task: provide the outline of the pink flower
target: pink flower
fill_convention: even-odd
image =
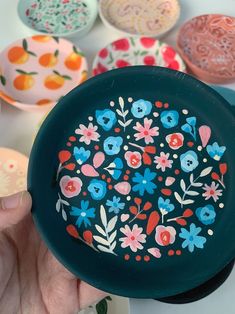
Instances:
[[[166,168],[172,168],[172,166],[173,160],[170,160],[168,159],[170,154],[169,153],[165,154],[166,153],[162,152],[161,151],[160,156],[155,156],[154,159],[154,163],[156,163],[157,164],[156,169],[161,169],[161,171],[165,172]]]
[[[176,231],[174,227],[169,227],[171,226],[166,227],[162,225],[160,225],[156,227],[156,230],[155,239],[158,244],[162,246],[166,246],[175,242]]]
[[[152,119],[144,118],[144,126],[143,126],[138,122],[135,124],[137,125],[132,128],[139,132],[133,135],[135,136],[137,141],[144,138],[146,144],[152,143],[154,142],[153,137],[154,136],[158,136],[159,134],[158,130],[160,129],[157,127],[155,127],[151,128],[152,123],[153,121]]]
[[[82,182],[79,178],[75,177],[65,176],[63,176],[60,181],[60,185],[61,191],[65,197],[70,198],[79,195],[80,191],[81,193]]]
[[[125,154],[125,158],[127,162],[128,166],[135,169],[140,167],[142,163],[141,160],[142,157],[140,153],[135,151],[136,152],[132,152],[128,151]]]
[[[201,195],[204,196],[206,201],[212,197],[215,203],[217,201],[222,194],[222,190],[221,189],[217,190],[217,189],[219,185],[220,184],[217,184],[213,181],[211,185],[212,186],[208,186],[206,183],[203,188],[206,192],[205,192]]]
[[[184,136],[180,133],[172,133],[174,134],[170,134],[166,136],[166,140],[169,145],[170,148],[174,150],[176,150],[183,146],[184,138]]]
[[[120,231],[127,237],[120,238],[120,241],[122,241],[121,247],[125,248],[128,247],[134,252],[136,252],[138,248],[139,249],[143,249],[143,247],[141,243],[146,243],[146,235],[144,234],[142,234],[143,228],[137,226],[139,225],[135,224],[131,230],[129,226],[127,225],[126,224],[124,228],[120,228]]]
[[[99,139],[100,135],[95,131],[99,128],[97,126],[93,126],[93,124],[91,123],[89,123],[88,127],[86,127],[82,124],[80,124],[78,129],[75,130],[75,133],[83,136],[78,140],[81,142],[86,142],[84,143],[88,145],[92,142],[90,141],[99,141]]]

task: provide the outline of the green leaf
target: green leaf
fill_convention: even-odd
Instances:
[[[61,76],[59,72],[55,70],[53,70],[53,73],[59,76]]]
[[[97,314],[107,314],[108,310],[108,305],[106,299],[103,299],[103,300],[99,302],[96,306],[96,308]]]
[[[34,52],[30,51],[27,51],[27,53],[35,57],[37,57],[37,56]]]
[[[23,43],[22,41],[24,50],[28,52],[27,49],[28,51],[28,45],[26,39],[23,39]]]
[[[39,73],[35,72],[29,72],[28,75],[37,75]]]
[[[16,69],[16,73],[17,72],[21,74],[28,74],[28,73],[22,70],[18,69]]]
[[[109,296],[108,295],[105,299],[109,301],[112,301],[112,298]]]
[[[58,44],[59,42],[59,38],[57,37],[52,37]]]
[[[59,50],[56,50],[54,54],[55,57],[58,57],[59,53]]]
[[[76,46],[73,46],[73,50],[76,54],[80,54],[79,53],[77,49]]]
[[[69,76],[65,75],[61,76],[66,80],[71,80],[73,79]]]
[[[7,85],[6,84],[6,80],[4,76],[0,75],[0,80],[3,86]]]
[[[130,37],[130,41],[133,47],[134,45],[135,47],[135,41],[133,37]]]
[[[148,52],[146,51],[144,51],[139,54],[142,56],[144,56],[148,54]]]

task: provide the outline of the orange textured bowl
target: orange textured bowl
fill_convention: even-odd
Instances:
[[[179,33],[177,43],[180,54],[188,66],[192,73],[202,80],[212,83],[223,83],[230,82],[235,80],[235,17],[231,17],[217,14],[211,14],[209,15],[203,15],[195,17],[182,26]]]

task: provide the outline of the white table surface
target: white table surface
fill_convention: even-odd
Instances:
[[[223,313],[228,314],[235,314],[235,269],[232,274],[223,286],[210,296],[202,300],[195,303],[184,305],[171,305],[149,300],[131,300],[131,313],[140,314],[144,313],[173,314],[219,314]],[[6,104],[2,103],[0,114],[0,146],[9,147],[17,150],[25,154],[29,155],[36,130],[39,122],[42,118],[42,114],[38,113],[25,113]],[[176,35],[180,26],[185,21],[194,16],[207,13],[221,13],[235,16],[235,0],[179,0],[182,6],[181,17],[176,27],[166,36],[161,39],[170,44],[175,46]],[[0,0],[0,50],[13,41],[20,38],[30,36],[30,32],[19,20],[17,14],[17,0]],[[86,54],[90,68],[96,52],[105,45],[114,40],[120,38],[120,33],[116,33],[104,27],[98,18],[96,24],[88,35],[84,38],[80,40],[73,40]],[[226,85],[235,90],[235,83]]]

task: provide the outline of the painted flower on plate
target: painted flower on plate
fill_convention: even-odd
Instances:
[[[169,153],[165,154],[166,153],[162,152],[161,151],[160,156],[155,156],[154,159],[154,163],[156,163],[157,164],[156,169],[161,169],[161,171],[165,172],[166,168],[172,168],[173,160],[169,160],[170,153],[169,155]]]
[[[63,176],[60,181],[60,185],[61,191],[64,196],[68,198],[71,198],[76,196],[80,194],[82,185],[83,185],[81,180],[77,177],[72,177],[65,175],[67,176]]]
[[[122,203],[120,202],[121,198],[119,197],[113,196],[113,199],[111,200],[107,200],[106,205],[109,206],[109,211],[110,213],[113,212],[116,214],[118,214],[120,210],[123,210],[125,205],[125,203]]]
[[[224,146],[219,146],[217,142],[215,142],[211,145],[208,145],[206,148],[207,151],[210,157],[217,161],[221,161],[220,160],[222,157],[226,149],[226,147]]]
[[[157,175],[155,172],[151,172],[149,168],[145,168],[143,176],[141,173],[137,172],[136,172],[134,177],[132,179],[133,182],[137,184],[133,185],[132,189],[134,192],[138,192],[140,196],[143,196],[146,191],[149,194],[154,194],[154,190],[157,188],[156,184],[151,181],[154,180]]]
[[[132,152],[131,151],[127,151],[124,156],[127,162],[128,166],[135,169],[140,167],[142,163],[141,158],[142,160],[142,157],[140,153],[136,151]]]
[[[186,133],[190,134],[194,139],[195,141],[196,139],[196,121],[197,123],[196,117],[188,117],[186,120],[186,124],[185,124],[181,127],[182,131],[184,131]]]
[[[70,211],[70,215],[73,216],[78,217],[76,221],[76,224],[79,228],[83,222],[86,228],[89,224],[89,226],[91,225],[90,218],[95,218],[95,208],[89,208],[89,201],[86,201],[82,200],[81,203],[80,208],[72,206],[72,211]]]
[[[122,242],[121,245],[122,248],[130,247],[130,248],[133,252],[137,252],[138,249],[141,250],[143,249],[143,243],[146,243],[146,234],[143,234],[143,228],[137,226],[139,225],[135,224],[132,229],[132,231],[128,225],[125,225],[125,227],[120,228],[120,230],[125,236],[125,237],[118,239]]]
[[[106,110],[96,110],[96,119],[98,124],[106,131],[107,131],[111,130],[113,126],[114,126],[117,121],[116,115],[113,111],[109,109],[104,109]]]
[[[172,133],[174,134],[170,134],[166,136],[166,140],[169,145],[170,148],[174,150],[176,150],[183,146],[184,140],[184,136],[180,133]]]
[[[133,102],[131,110],[131,114],[132,113],[134,117],[138,118],[142,118],[150,114],[153,106],[151,102],[141,99],[140,100]]]
[[[82,135],[79,140],[81,142],[83,142],[88,145],[92,142],[90,141],[95,141],[95,142],[99,141],[99,139],[100,135],[96,132],[98,128],[97,126],[93,126],[92,122],[91,124],[90,122],[87,128],[85,125],[81,124],[78,126],[80,127],[75,130],[75,134]]]
[[[80,165],[81,165],[85,162],[87,161],[90,156],[91,152],[89,150],[85,150],[85,148],[83,147],[77,148],[79,147],[75,146],[73,152],[75,158],[77,163]]]
[[[178,125],[179,117],[179,113],[177,111],[173,110],[166,110],[161,113],[160,117],[163,127],[168,128],[166,129],[172,128]]]
[[[142,125],[138,122],[135,124],[137,125],[132,128],[138,132],[139,133],[135,133],[134,135],[137,141],[143,139],[145,139],[144,140],[146,144],[153,143],[154,141],[153,137],[159,135],[159,131],[158,133],[159,128],[157,127],[155,127],[151,128],[152,123],[153,121],[152,119],[144,118],[144,125]]]
[[[180,156],[181,167],[184,172],[191,172],[199,165],[198,158],[197,154],[194,151],[190,150],[185,153],[181,155]]]
[[[156,227],[156,230],[155,239],[158,244],[162,246],[166,246],[174,243],[175,241],[176,231],[174,227],[168,226],[166,227],[162,225],[160,225]]]
[[[201,195],[205,197],[205,200],[207,200],[211,198],[213,198],[214,202],[215,202],[220,198],[218,197],[222,196],[222,191],[223,190],[219,189],[218,190],[219,184],[217,184],[213,181],[210,186],[206,184],[204,185],[203,190],[205,190],[205,192]]]
[[[105,182],[101,180],[93,179],[90,183],[88,187],[88,191],[90,192],[92,199],[96,200],[100,200],[104,198],[105,194],[106,194],[107,188],[106,182]]]
[[[200,221],[205,225],[209,225],[214,223],[215,222],[216,214],[215,210],[213,205],[205,205],[207,206],[197,208],[196,211],[196,215],[199,220]]]
[[[159,197],[158,200],[158,207],[161,213],[164,215],[174,210],[175,208],[175,206],[174,205],[170,203],[170,199],[165,199],[165,200],[161,197]]]
[[[109,136],[111,137],[106,138],[103,145],[105,153],[108,155],[115,155],[119,153],[121,148],[121,146],[123,142],[123,138],[119,136],[115,137],[113,136]]]
[[[184,228],[181,228],[181,231],[179,235],[180,238],[184,239],[183,243],[182,244],[182,248],[186,248],[186,246],[191,253],[193,252],[195,247],[202,249],[204,248],[204,244],[206,243],[206,238],[202,236],[199,236],[200,233],[202,229],[201,227],[195,227],[197,226],[193,223],[191,224],[190,225],[190,229],[188,230]]]

